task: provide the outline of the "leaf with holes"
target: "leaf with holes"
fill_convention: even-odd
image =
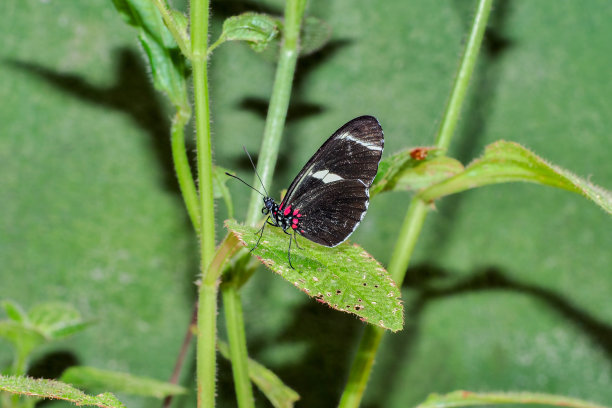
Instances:
[[[370,197],[374,197],[377,194],[388,191],[412,191],[422,189],[462,172],[464,168],[462,164],[456,160],[449,157],[437,156],[440,150],[435,148],[426,148],[416,148],[399,152],[381,161],[377,175],[370,190]]]
[[[266,229],[260,244],[252,253],[266,266],[318,301],[338,310],[357,315],[363,321],[394,331],[400,330],[403,326],[403,307],[400,297],[400,292],[388,273],[380,264],[358,245],[346,242],[332,249],[311,242],[303,238],[298,240],[301,250],[292,245],[291,260],[296,269],[291,269],[288,263],[287,253],[289,238],[281,229],[272,227]],[[242,225],[233,220],[228,220],[225,225],[243,244],[250,248],[254,247],[258,240],[257,228]]]
[[[498,141],[486,147],[484,155],[466,167],[464,171],[429,187],[420,193],[420,197],[426,201],[432,201],[443,196],[486,185],[500,183],[519,181],[532,182],[560,188],[583,195],[593,201],[607,212],[612,214],[612,193],[583,179],[564,169],[549,163],[526,148],[514,142]]]

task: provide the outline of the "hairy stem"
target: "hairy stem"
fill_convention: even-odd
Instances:
[[[154,0],[153,2],[159,11],[163,19],[166,26],[172,35],[179,48],[185,57],[191,58],[191,52],[188,46],[188,42],[189,40],[186,32],[179,27],[171,13],[166,6],[163,0]]]
[[[209,269],[215,250],[215,226],[212,175],[212,160],[209,100],[206,56],[208,43],[209,0],[191,0],[190,5],[191,43],[191,54],[193,73],[194,110],[195,118],[198,176],[199,182],[200,244],[201,270],[202,278],[198,296],[198,316],[197,357],[197,401],[200,408],[214,408],[215,400],[216,360],[216,327],[218,276]]]
[[[232,282],[222,285],[221,289],[226,321],[230,359],[232,363],[232,369],[238,406],[240,408],[254,408],[254,401],[251,382],[248,371],[248,353],[246,345],[246,339],[241,301],[237,285]]]
[[[299,34],[305,4],[305,0],[287,0],[285,12],[283,39],[269,107],[258,161],[257,169],[265,186],[270,186],[279,151],[282,133],[285,123],[292,88],[292,84],[299,51]],[[261,199],[257,192],[252,191],[246,219],[247,224],[255,224],[261,216]],[[253,185],[258,185],[259,181],[255,175]]]
[[[306,0],[287,0],[285,8],[285,15],[283,37],[277,69],[273,86],[271,99],[267,115],[257,168],[264,184],[270,186],[279,151],[281,138],[287,114],[297,59],[299,52],[299,34]],[[247,371],[248,355],[239,287],[247,278],[244,271],[236,271],[237,275],[223,287],[223,297],[234,381],[239,407],[252,407],[254,403],[251,384]],[[261,215],[260,211],[261,201],[260,196],[253,190],[246,219],[247,224],[255,224]],[[260,181],[254,176],[254,186]]]
[[[436,147],[447,149],[456,126],[469,82],[482,41],[488,18],[491,10],[492,0],[480,0],[478,4],[467,43],[462,56],[459,68],[444,114],[440,127],[436,136]],[[339,407],[344,408],[359,406],[368,380],[370,375],[376,353],[384,332],[382,328],[368,325],[361,340],[349,374],[349,378],[342,395]],[[415,197],[409,207],[400,231],[389,266],[389,271],[396,283],[401,286],[415,246],[427,214],[427,204]]]
[[[182,196],[189,216],[195,231],[200,235],[200,228],[201,224],[200,217],[200,207],[198,194],[190,167],[185,144],[184,133],[184,127],[189,120],[191,114],[189,110],[179,108],[173,120],[171,128],[171,143],[174,166]]]

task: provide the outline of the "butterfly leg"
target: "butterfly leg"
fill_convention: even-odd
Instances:
[[[259,236],[258,240],[256,244],[249,252],[251,252],[256,249],[259,245],[261,239],[263,235],[264,230],[267,223],[269,223],[269,221],[270,217],[269,216],[263,224],[261,228],[256,234],[256,235],[259,234]]]
[[[291,236],[290,236],[288,252],[288,259],[290,267],[295,270],[295,268],[293,266],[291,262],[290,252],[291,248],[291,244],[292,240]]]
[[[293,238],[295,242],[295,244],[298,249],[303,249],[299,247],[297,239],[297,232],[294,230]]]

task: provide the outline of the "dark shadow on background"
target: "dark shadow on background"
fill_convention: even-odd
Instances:
[[[312,54],[300,57],[297,64],[292,88],[292,92],[286,121],[287,125],[300,121],[319,114],[325,112],[325,106],[307,101],[304,101],[304,83],[312,72],[332,58],[342,49],[352,44],[351,40],[340,39],[336,40],[331,40],[320,49]],[[269,100],[257,97],[250,97],[247,96],[239,103],[239,107],[252,112],[259,116],[265,121],[269,104]]]
[[[114,84],[108,87],[94,86],[81,76],[65,73],[59,73],[47,67],[18,60],[4,60],[3,63],[43,80],[58,89],[88,104],[106,109],[118,111],[125,114],[150,136],[151,145],[163,170],[164,177],[162,184],[164,188],[176,194],[179,200],[181,196],[173,165],[170,141],[170,125],[169,116],[150,80],[150,74],[138,54],[131,49],[124,48],[117,51],[117,65]],[[193,284],[193,277],[198,269],[199,260],[195,252],[181,255],[193,258],[192,266],[185,271],[189,274],[184,280],[186,297],[193,303],[196,298],[196,288]],[[69,353],[59,353],[50,357],[54,366],[65,365],[73,365],[74,356]],[[32,375],[49,370],[49,362],[43,361],[40,367],[36,366],[32,368]],[[187,233],[191,233],[192,228],[186,213],[184,223]],[[66,358],[64,364],[56,359]],[[189,316],[185,316],[185,323],[189,322]],[[177,351],[181,345],[177,343]]]
[[[126,114],[145,132],[149,135],[152,147],[163,171],[162,186],[176,195],[178,199],[182,200],[173,164],[170,140],[170,126],[169,115],[160,100],[150,80],[150,75],[141,58],[133,49],[123,48],[117,51],[117,67],[115,71],[115,83],[108,87],[101,87],[93,85],[81,76],[65,73],[59,73],[46,67],[19,60],[3,60],[5,64],[44,80],[51,85],[85,103]],[[185,254],[193,259],[193,267],[188,271],[190,275],[185,279],[187,296],[195,301],[196,297],[196,289],[192,283],[194,274],[198,269],[198,261],[197,253]],[[185,211],[184,223],[186,230],[192,231],[191,224]]]
[[[354,352],[355,341],[359,336],[364,325],[354,317],[322,305],[308,298],[294,313],[292,321],[277,338],[264,339],[264,342],[249,341],[249,354],[259,361],[258,355],[268,348],[276,348],[284,344],[300,344],[307,343],[305,352],[302,358],[286,363],[281,366],[267,366],[287,385],[299,393],[300,399],[296,406],[311,407],[332,407],[337,405],[338,396],[345,384],[347,368]],[[269,406],[264,403],[260,406]]]
[[[131,49],[124,48],[117,52],[118,60],[115,76],[116,80],[115,84],[104,88],[93,85],[81,76],[65,73],[59,73],[46,67],[24,61],[14,60],[3,61],[12,67],[26,72],[45,81],[60,90],[86,103],[104,108],[118,111],[126,114],[142,129],[150,136],[152,145],[165,174],[163,184],[165,188],[175,193],[180,194],[174,171],[169,135],[170,121],[150,80],[150,74],[144,65],[140,56]]]
[[[379,399],[376,404],[368,404],[365,408],[384,408],[389,403],[388,396],[396,395],[405,385],[398,376],[403,366],[409,362],[416,342],[420,335],[421,315],[432,302],[471,293],[502,291],[527,295],[538,300],[556,312],[587,335],[596,346],[604,350],[608,358],[612,362],[612,325],[598,319],[575,305],[569,300],[551,290],[517,281],[508,276],[505,272],[493,267],[477,271],[467,278],[452,280],[448,272],[431,265],[421,265],[410,269],[411,280],[406,282],[404,286],[415,291],[417,295],[410,304],[406,304],[406,325],[403,331],[389,339],[387,352],[395,356],[393,362],[374,367],[378,373],[382,373],[389,379],[387,388],[384,393],[379,394]]]
[[[27,375],[34,378],[55,379],[55,380],[59,379],[65,370],[71,367],[81,365],[75,354],[70,351],[60,351],[54,351],[44,355],[33,363],[31,367],[28,370]],[[55,405],[53,399],[43,399],[36,402],[36,407],[49,406]]]
[[[326,107],[322,104],[306,101],[304,96],[305,82],[312,72],[332,58],[343,48],[350,45],[351,40],[330,40],[324,47],[310,55],[300,57],[298,60],[284,132],[288,137],[284,138],[279,154],[276,171],[282,174],[288,171],[294,160],[295,138],[291,137],[293,125],[301,121],[325,112]],[[240,101],[239,108],[252,112],[265,121],[270,101],[262,98],[247,96]],[[250,170],[250,164],[241,160],[236,160],[237,169]],[[336,129],[330,129],[329,134],[317,135],[323,143]]]
[[[513,41],[505,35],[505,26],[512,12],[513,2],[509,1],[495,3],[491,13],[476,67],[470,84],[471,98],[465,100],[463,113],[457,127],[450,151],[451,155],[463,163],[467,163],[483,153],[483,142],[487,129],[487,122],[495,108],[500,76],[506,66],[505,53],[514,46]],[[448,238],[452,236],[453,224],[464,200],[465,193],[451,196],[441,200],[437,204],[439,213],[430,224],[434,238],[434,244],[429,246],[425,251],[434,259],[441,256],[450,242]],[[466,23],[466,33],[468,32],[474,11],[474,3],[457,0],[454,3],[462,21]]]
[[[283,16],[284,10],[281,8],[272,7],[268,4],[264,4],[260,2],[256,1],[232,0],[225,0],[223,1],[218,1],[213,3],[213,18],[222,21],[229,17],[248,12],[254,12],[268,14],[274,16]]]
[[[63,351],[60,350],[49,353],[36,360],[29,369],[27,375],[35,378],[58,379],[66,369],[70,368],[70,367],[79,365],[79,360],[73,352],[65,350]]]
[[[324,108],[318,104],[301,103],[303,104],[291,104],[288,110],[286,121],[289,122],[299,121],[304,119],[324,112]],[[255,113],[258,116],[265,120],[268,111],[269,101],[262,98],[252,97],[246,97],[239,103],[239,108],[248,111]]]

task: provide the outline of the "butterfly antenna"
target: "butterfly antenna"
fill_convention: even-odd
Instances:
[[[252,189],[257,192],[264,197],[266,197],[261,192],[250,185],[240,178],[227,172],[225,172],[225,174],[236,179],[240,181]]]
[[[258,173],[255,165],[254,164],[252,159],[245,146],[243,146],[243,149],[247,155],[258,178],[263,188],[266,193],[266,196],[270,196],[265,187],[264,183],[263,183],[261,178]]]

